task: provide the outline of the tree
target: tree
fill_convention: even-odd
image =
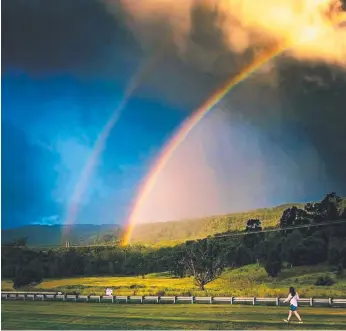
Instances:
[[[253,256],[252,251],[248,248],[242,245],[241,245],[236,249],[235,262],[236,266],[241,266],[253,263]]]
[[[292,263],[294,266],[307,265],[314,265],[323,262],[327,261],[327,248],[325,243],[322,239],[311,237],[306,238],[300,243],[295,247],[292,256]]]
[[[174,251],[170,259],[169,269],[170,273],[176,277],[178,277],[183,278],[186,274],[186,267],[184,261],[184,252],[181,250],[176,250],[178,251]]]
[[[201,290],[205,290],[205,285],[210,282],[218,278],[224,270],[225,264],[224,254],[223,253],[221,247],[216,240],[208,239],[200,240],[195,242],[189,243],[185,245],[185,252],[183,260],[186,269],[194,278],[195,283]]]
[[[300,231],[298,230],[294,230],[293,232],[289,234],[284,238],[282,248],[282,252],[281,252],[283,260],[287,262],[292,266],[294,261],[295,247],[296,249],[297,245],[303,241],[303,237]]]
[[[342,198],[333,192],[326,195],[320,202],[316,203],[310,203],[306,204],[305,209],[311,216],[314,222],[332,221],[339,220],[341,213],[341,204]]]
[[[248,219],[246,223],[246,227],[245,232],[257,232],[262,231],[262,227],[261,222],[259,219]]]
[[[15,276],[13,280],[13,287],[16,289],[23,286],[29,285],[33,283],[38,283],[42,281],[42,277],[43,273],[42,270],[42,266],[39,260],[38,259],[34,259],[27,264],[23,266],[17,266],[15,273]]]
[[[247,219],[245,231],[247,233],[243,238],[243,242],[245,246],[253,250],[254,252],[255,257],[258,263],[259,263],[259,257],[258,250],[254,248],[262,241],[264,237],[264,233],[261,233],[262,229],[261,221],[258,219],[249,219],[248,221]]]
[[[123,263],[122,267],[123,273],[127,274],[128,275],[141,275],[143,279],[146,273],[146,265],[144,257],[142,253],[140,252],[132,252]]]
[[[277,277],[280,272],[282,268],[282,262],[280,254],[277,249],[272,249],[269,253],[266,261],[264,267],[268,275],[272,277]]]
[[[300,209],[295,206],[292,207],[288,208],[283,212],[283,213],[280,219],[280,228],[284,228],[291,227],[308,224],[310,223],[308,212],[305,210]]]

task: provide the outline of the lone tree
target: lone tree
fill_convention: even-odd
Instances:
[[[186,243],[184,256],[182,260],[184,264],[186,269],[194,278],[195,283],[201,290],[205,290],[205,285],[210,282],[218,278],[224,270],[225,264],[224,254],[223,253],[220,244],[215,240],[209,238],[207,239],[199,240],[195,242],[190,242]]]
[[[257,232],[262,231],[262,227],[261,222],[259,219],[248,219],[246,223],[246,227],[245,232]]]

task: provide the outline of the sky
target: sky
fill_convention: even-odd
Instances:
[[[2,228],[8,228],[31,224],[77,223],[108,224],[125,224],[140,188],[157,156],[182,123],[227,79],[237,73],[255,57],[257,53],[285,35],[290,41],[296,38],[295,29],[280,26],[274,31],[262,24],[263,17],[257,17],[255,8],[245,6],[238,18],[250,26],[249,30],[242,30],[236,25],[221,26],[219,17],[227,21],[235,18],[219,14],[231,12],[232,7],[222,8],[218,12],[210,5],[213,0],[205,0],[201,6],[188,1],[183,5],[167,5],[167,1],[146,0],[142,2],[99,0],[3,0],[2,5],[2,120],[1,127],[2,167],[1,171],[2,209]],[[138,223],[177,220],[235,212],[285,203],[315,200],[332,191],[346,196],[346,100],[343,95],[346,88],[346,60],[345,29],[326,30],[316,14],[316,26],[332,35],[322,39],[334,43],[334,53],[318,42],[294,48],[290,53],[271,61],[231,91],[191,132],[156,179],[155,184],[138,213]],[[85,183],[79,199],[74,199],[76,187],[98,137],[129,91],[129,86],[134,87]],[[72,203],[77,209],[76,217],[71,220],[67,215]],[[263,29],[260,39],[251,29],[259,26]],[[271,6],[273,1],[265,0],[265,5]]]

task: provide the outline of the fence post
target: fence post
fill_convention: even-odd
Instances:
[[[126,296],[125,302],[128,303],[129,299],[129,296]]]
[[[160,303],[161,297],[159,295],[157,298],[157,303]]]
[[[213,298],[214,297],[210,297],[210,304],[212,304]]]
[[[276,306],[279,306],[279,299],[281,298],[277,297],[276,300]]]
[[[333,299],[331,298],[329,298],[329,304],[331,308],[333,305]]]
[[[233,304],[233,296],[231,296],[231,299],[230,304],[234,305]]]
[[[142,305],[143,303],[143,298],[145,297],[141,296],[140,301]]]
[[[194,302],[194,296],[192,296],[191,299],[191,304],[195,303]]]
[[[255,298],[254,296],[252,302],[254,306],[256,302],[256,296]]]
[[[177,298],[178,297],[174,296],[173,301],[174,304],[176,304]]]
[[[310,298],[310,307],[313,307],[313,298]]]

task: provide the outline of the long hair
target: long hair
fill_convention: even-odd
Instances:
[[[292,296],[293,298],[296,294],[296,292],[294,288],[294,287],[290,287],[289,290],[289,292]]]

